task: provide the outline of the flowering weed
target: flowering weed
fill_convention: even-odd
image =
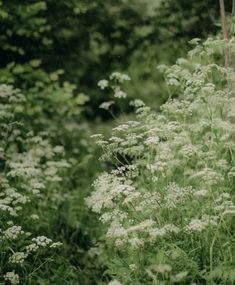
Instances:
[[[136,119],[125,123],[113,129],[112,136],[106,139],[100,135],[96,136],[99,144],[104,149],[103,160],[107,160],[113,164],[113,170],[100,175],[94,183],[94,191],[86,201],[93,211],[97,213],[106,230],[104,235],[105,245],[101,246],[103,255],[106,256],[107,272],[113,279],[109,284],[234,284],[235,279],[234,248],[235,241],[234,230],[234,216],[235,212],[234,191],[235,144],[234,111],[235,103],[234,98],[228,95],[226,76],[228,71],[222,65],[223,41],[208,38],[205,42],[197,43],[186,59],[181,58],[171,67],[162,66],[169,90],[170,98],[162,107],[160,113],[155,113],[138,101],[130,103],[136,107]],[[177,93],[179,98],[173,99]]]

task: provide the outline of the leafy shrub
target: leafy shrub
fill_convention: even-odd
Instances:
[[[146,97],[152,103],[152,97],[157,107],[164,99],[162,80],[155,68],[156,64],[162,61],[167,62],[172,62],[186,50],[188,40],[193,37],[204,36],[216,31],[215,20],[219,17],[218,1],[155,0],[133,0],[129,1],[123,0],[109,0],[105,1],[99,0],[86,1],[62,0],[37,1],[33,0],[23,1],[11,0],[13,1],[0,0],[0,48],[1,58],[0,69],[1,81],[8,73],[9,69],[20,75],[21,81],[17,81],[17,87],[21,89],[28,99],[28,91],[25,87],[30,88],[30,97],[38,98],[39,94],[36,89],[43,93],[42,97],[55,97],[52,88],[46,88],[51,83],[51,78],[56,78],[55,72],[64,70],[63,74],[57,75],[61,86],[66,81],[74,84],[79,91],[89,94],[92,98],[88,107],[87,115],[93,118],[98,116],[97,107],[104,99],[97,91],[96,83],[100,78],[105,77],[113,70],[119,70],[127,72],[133,77],[134,86],[128,89],[129,95],[133,97],[139,96]],[[72,94],[76,97],[77,91]],[[69,96],[66,101],[71,101]],[[61,90],[68,94],[67,90]],[[62,97],[61,92],[58,97]]]
[[[136,106],[136,118],[114,128],[111,137],[105,139],[102,134],[95,135],[97,142],[105,150],[101,158],[113,164],[113,171],[102,173],[94,183],[95,190],[87,199],[88,204],[104,225],[104,233],[98,254],[107,266],[107,275],[114,279],[109,284],[227,284],[234,284],[235,279],[234,268],[234,221],[235,207],[234,203],[235,151],[234,137],[235,101],[229,94],[227,87],[227,71],[223,66],[223,40],[209,39],[202,43],[198,39],[191,41],[196,47],[189,52],[188,58],[179,58],[173,67],[159,66],[165,75],[171,97],[162,107],[160,113],[153,112],[139,100],[130,103]],[[180,99],[173,99],[176,93]]]

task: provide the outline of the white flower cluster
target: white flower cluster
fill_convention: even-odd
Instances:
[[[218,246],[213,247],[219,234],[224,244],[232,244],[233,240],[229,233],[233,232],[231,219],[235,212],[233,188],[235,175],[235,129],[233,120],[234,114],[234,99],[227,96],[226,81],[227,72],[225,68],[210,61],[213,56],[213,41],[208,40],[204,44],[197,46],[188,59],[181,59],[172,67],[163,66],[169,88],[181,95],[179,99],[170,100],[162,106],[161,113],[150,112],[141,101],[131,102],[131,105],[136,107],[136,120],[124,123],[114,128],[110,138],[106,139],[100,134],[97,138],[104,151],[103,159],[113,163],[115,169],[108,173],[101,174],[95,182],[93,191],[86,201],[92,210],[100,216],[100,220],[107,226],[106,237],[108,247],[112,252],[118,246],[117,264],[135,264],[138,259],[133,260],[133,256],[137,256],[136,252],[141,252],[141,260],[137,267],[142,269],[141,276],[144,281],[146,270],[157,285],[156,276],[152,271],[143,267],[144,262],[153,266],[158,252],[174,264],[178,254],[183,258],[188,258],[192,264],[196,264],[202,258],[203,247],[199,251],[200,244],[205,244],[205,248],[213,249],[217,259],[213,262],[224,261],[223,255]],[[181,282],[187,278],[188,271],[179,271],[173,270],[168,280],[169,284]],[[172,258],[170,252],[179,249],[180,253],[175,254]],[[132,274],[131,269],[126,267],[121,271],[128,270],[128,274]],[[170,272],[170,266],[159,270]],[[207,263],[203,268],[210,268],[211,264]],[[121,276],[121,280],[126,284],[125,278]],[[119,75],[111,76],[116,79]],[[200,243],[197,236],[200,235]],[[226,252],[228,260],[230,256]],[[190,284],[191,280],[185,283]]]
[[[16,225],[13,226],[8,228],[3,232],[3,236],[7,239],[12,240],[16,240],[19,236],[20,235],[24,233],[24,232],[21,227],[22,226],[14,226]]]
[[[44,236],[37,236],[39,237],[35,238],[32,239],[32,243],[26,246],[26,251],[28,254],[36,251],[40,248],[50,247],[51,248],[56,248],[61,246],[63,244],[60,242],[54,242],[50,239]]]
[[[27,258],[28,254],[23,252],[15,252],[11,257],[10,255],[9,262],[11,263],[22,264],[26,258]]]
[[[109,82],[107,80],[103,79],[104,80],[100,80],[98,83],[98,85],[102,90],[106,88],[107,87],[108,87]]]
[[[101,104],[100,104],[99,108],[106,110],[109,110],[111,106],[116,102],[113,101],[107,101],[109,102],[104,102]]]
[[[20,284],[19,275],[17,274],[13,271],[12,272],[8,272],[4,275],[4,279],[7,281],[8,281],[13,285],[15,285]]]
[[[125,74],[118,72],[114,72],[110,75],[110,79],[113,80],[117,80],[119,83],[123,83],[125,81],[130,81],[130,77],[126,74]]]
[[[114,97],[119,98],[126,98],[127,94],[118,87],[116,89],[115,87]]]
[[[99,86],[101,90],[107,89],[109,86],[114,93],[113,97],[114,96],[116,98],[126,98],[127,96],[127,94],[122,90],[120,85],[127,81],[130,81],[130,77],[128,75],[118,72],[114,72],[109,76],[109,80],[103,79],[98,82],[98,88]],[[106,110],[109,110],[111,105],[112,105],[116,102],[112,101],[107,101],[109,102],[103,102],[99,107]]]
[[[46,247],[51,248],[56,248],[62,244],[55,242],[48,238],[43,236],[34,237],[35,220],[40,220],[39,215],[35,212],[30,214],[28,205],[31,203],[34,210],[38,208],[33,206],[39,205],[44,198],[43,196],[45,191],[50,191],[51,187],[56,192],[57,183],[62,180],[62,174],[64,169],[70,167],[69,163],[63,159],[64,150],[62,146],[52,146],[45,133],[36,135],[32,132],[27,132],[22,123],[17,120],[19,113],[23,111],[23,104],[25,104],[25,97],[16,89],[11,86],[1,84],[0,87],[0,123],[1,127],[0,138],[0,151],[4,164],[0,177],[0,213],[1,217],[0,226],[0,235],[1,249],[4,253],[3,263],[5,267],[1,268],[0,279],[4,278],[6,282],[13,284],[20,284],[20,277],[16,272],[18,267],[22,267],[27,260],[29,254]],[[51,197],[57,200],[57,194],[52,192]],[[12,268],[16,270],[7,272],[8,268]],[[31,271],[35,269],[32,264]]]
[[[196,232],[200,232],[205,229],[209,227],[213,226],[213,227],[217,225],[218,217],[216,216],[211,216],[205,215],[201,218],[203,219],[193,219],[186,228],[187,231],[191,232],[195,231]]]

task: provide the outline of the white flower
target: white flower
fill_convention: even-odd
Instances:
[[[103,102],[103,103],[99,105],[99,108],[107,110],[109,110],[112,105],[116,103],[113,101],[109,101],[107,102]]]
[[[110,79],[112,80],[116,80],[121,83],[125,81],[129,81],[130,79],[131,78],[127,75],[119,72],[114,72],[110,75]]]
[[[98,85],[102,90],[108,87],[109,82],[107,80],[103,79],[104,80],[100,80],[98,83]]]
[[[34,252],[38,250],[39,246],[37,244],[33,243],[31,244],[27,246],[26,245],[26,249],[27,253]]]
[[[158,65],[157,68],[161,73],[165,72],[168,67],[166,65],[162,64],[160,65]]]
[[[136,108],[144,107],[145,105],[145,104],[142,100],[138,99],[136,99],[132,101],[128,104],[131,106],[134,106]]]
[[[183,146],[179,153],[182,154],[183,157],[188,158],[189,158],[195,155],[197,152],[196,148],[192,145],[186,145],[184,146]]]
[[[9,262],[18,264],[22,264],[26,258],[27,258],[28,254],[23,252],[16,252],[9,258]]]
[[[35,214],[33,214],[30,216],[32,220],[39,220],[39,216]]]
[[[167,224],[161,228],[153,228],[149,230],[149,234],[152,241],[153,241],[158,237],[162,237],[166,235],[171,233],[175,233],[176,234],[180,232],[180,229],[174,225],[172,224]]]
[[[126,229],[117,221],[114,221],[110,226],[107,232],[106,236],[112,238],[116,238],[114,239],[120,238],[124,240],[125,239],[128,237],[128,233]]]
[[[4,278],[5,280],[10,282],[12,285],[16,285],[19,284],[19,275],[14,272],[16,271],[10,271],[12,272],[7,272],[4,276]]]
[[[130,245],[134,248],[137,248],[143,245],[144,243],[145,242],[141,239],[137,237],[132,237],[134,238],[130,238],[128,241]]]
[[[175,86],[179,86],[180,85],[179,81],[175,78],[171,78],[166,82],[170,85]]]
[[[39,246],[45,247],[53,242],[52,241],[52,240],[44,236],[39,236],[37,237],[32,239],[33,242]]]
[[[13,226],[4,231],[4,236],[8,239],[13,240],[17,239],[19,235],[24,233],[24,232],[21,227],[22,226]]]
[[[187,230],[190,231],[197,231],[201,232],[202,230],[206,228],[207,224],[203,221],[199,219],[193,219],[189,224],[187,227]]]
[[[217,218],[218,217],[214,216],[203,215],[201,219],[193,219],[186,228],[187,231],[192,232],[200,232],[205,229],[209,226],[216,226],[217,224]]]
[[[64,147],[62,146],[55,146],[53,149],[54,152],[58,154],[60,154],[64,153]]]
[[[114,97],[119,98],[126,98],[127,94],[121,90],[119,89],[117,90],[115,90]]]
[[[129,267],[131,271],[135,271],[137,268],[136,264],[130,264]]]
[[[152,147],[156,146],[159,142],[159,137],[155,136],[156,137],[148,137],[144,142],[145,144],[151,147]]]
[[[129,125],[127,124],[123,124],[118,126],[112,129],[115,131],[124,131],[128,129],[129,129]]]
[[[94,134],[90,136],[92,137],[90,138],[101,139],[104,137],[103,134]]]

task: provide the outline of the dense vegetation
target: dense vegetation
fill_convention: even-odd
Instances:
[[[231,66],[224,65],[224,50],[234,55],[234,37],[227,43],[222,39],[219,15],[219,1],[153,0],[109,0],[79,1],[75,0],[21,1],[10,1],[0,0],[0,169],[0,284],[50,285],[76,284],[125,285],[152,284],[235,284],[234,192],[235,163],[234,126],[234,92],[228,84],[228,73],[231,83],[235,80]],[[228,19],[229,34],[233,35],[233,17]],[[230,3],[226,3],[226,10],[231,11]]]
[[[179,58],[176,64],[170,68],[159,66],[165,70],[167,84],[181,97],[168,100],[161,108],[160,115],[150,111],[139,99],[130,103],[136,107],[136,118],[114,128],[111,137],[105,139],[102,135],[96,134],[97,142],[105,150],[102,159],[113,162],[113,169],[100,175],[94,184],[95,190],[87,200],[88,204],[100,217],[101,222],[105,224],[104,242],[99,244],[100,252],[106,254],[107,273],[117,280],[115,284],[234,284],[235,279],[234,246],[234,216],[235,212],[234,195],[234,98],[227,97],[227,70],[222,66],[215,63],[214,58],[221,56],[223,44],[221,40],[209,39],[191,50],[187,59]]]

